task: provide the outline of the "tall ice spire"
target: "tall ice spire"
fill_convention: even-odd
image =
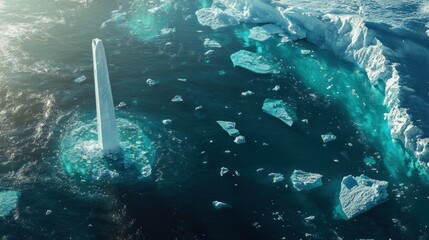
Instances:
[[[101,40],[96,38],[92,40],[92,49],[93,57],[94,75],[95,87],[96,103],[97,117],[98,139],[99,144],[103,150],[104,153],[113,153],[119,151],[119,134],[115,114],[108,70],[103,44]]]

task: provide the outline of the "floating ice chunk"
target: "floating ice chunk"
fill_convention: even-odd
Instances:
[[[316,217],[312,215],[312,216],[305,217],[304,220],[307,221],[313,221],[315,218]]]
[[[196,11],[196,15],[199,23],[202,25],[211,27],[212,29],[216,29],[228,26],[232,26],[240,24],[239,23],[238,19],[230,13],[226,12],[219,8],[203,8]]]
[[[255,171],[258,172],[264,171],[264,168],[259,168]]]
[[[238,130],[235,128],[236,124],[235,122],[226,121],[222,121],[220,120],[216,122],[230,135],[230,136],[235,137],[239,136],[239,130]]]
[[[296,114],[292,108],[284,104],[283,100],[266,99],[263,104],[262,110],[266,113],[271,115],[281,120],[289,126],[293,126],[292,125],[296,118]]]
[[[225,167],[221,167],[220,174],[220,176],[222,176],[229,172],[229,169]]]
[[[311,51],[309,50],[304,49],[300,51],[302,55],[307,55],[311,53]]]
[[[142,168],[142,172],[141,173],[142,177],[148,177],[152,174],[152,170],[150,165],[148,165],[150,164],[146,165]]]
[[[122,101],[115,107],[119,108],[123,108],[127,106],[125,102]]]
[[[146,84],[150,86],[153,86],[158,84],[158,81],[154,80],[149,78],[149,79],[146,80]]]
[[[214,50],[211,49],[207,51],[203,54],[206,56],[210,55],[214,53]]]
[[[20,196],[20,192],[16,191],[7,190],[5,191],[0,191],[0,217],[4,217],[10,214],[11,211],[16,208],[18,201],[18,200]]]
[[[374,158],[370,157],[365,157],[364,159],[364,163],[368,166],[372,166],[376,164],[376,160]]]
[[[247,141],[245,141],[245,137],[240,135],[241,136],[237,136],[234,140],[235,143],[238,144],[243,144]]]
[[[276,25],[272,24],[266,24],[266,25],[254,27],[250,29],[250,33],[248,37],[248,38],[253,39],[259,41],[265,41],[270,38],[273,34],[277,34],[285,32],[282,29]]]
[[[209,39],[210,38],[205,38],[204,42],[204,46],[206,47],[213,48],[220,48],[223,46],[220,43],[215,40]]]
[[[315,173],[303,172],[305,171],[299,170],[294,170],[294,171],[290,178],[292,182],[294,188],[299,191],[308,190],[310,190],[319,187],[323,185],[322,180],[322,175]]]
[[[232,207],[228,204],[220,201],[213,201],[212,204],[215,209],[218,210],[230,208]]]
[[[182,82],[186,82],[188,80],[185,78],[177,78],[177,80]]]
[[[257,26],[250,29],[250,33],[248,37],[249,39],[253,39],[257,41],[265,41],[271,37],[271,34],[266,31],[266,30],[261,27]]]
[[[239,66],[254,72],[257,73],[263,74],[274,73],[279,73],[275,64],[265,58],[261,55],[251,52],[244,50],[239,50],[238,52],[234,53],[229,57],[232,61],[234,66]]]
[[[371,179],[363,174],[361,176],[355,177],[350,175],[346,176],[342,179],[339,199],[340,199],[341,208],[347,219],[350,219],[365,212],[387,200],[388,196],[387,190],[388,182]]]
[[[308,119],[302,119],[301,121],[304,123],[308,124]]]
[[[242,92],[241,95],[242,96],[244,97],[254,95],[254,92],[250,91],[249,89],[248,91]]]
[[[162,122],[164,125],[168,125],[172,123],[172,120],[170,119],[166,119],[162,120]]]
[[[275,183],[280,182],[284,180],[284,178],[283,174],[277,173],[269,173],[268,176],[272,178],[273,183]]]
[[[173,97],[171,101],[174,102],[182,102],[183,100],[181,96],[179,95],[175,95],[177,96]]]
[[[322,134],[321,137],[323,142],[326,143],[333,141],[337,138],[336,137],[334,134],[330,133],[325,133],[327,134]]]
[[[200,106],[195,107],[195,111],[201,110],[203,108],[200,104]]]
[[[177,30],[174,28],[164,28],[160,30],[160,33],[163,35],[169,34],[174,32]]]
[[[87,79],[85,75],[80,76],[82,77],[77,78],[74,80],[72,81],[75,83],[81,83],[85,81]]]
[[[47,210],[45,214],[47,216],[49,216],[52,212],[52,210]]]
[[[279,91],[280,90],[280,86],[278,85],[277,85],[271,90],[275,91]]]
[[[226,71],[225,70],[222,70],[218,71],[218,74],[221,75],[225,75],[226,73]]]

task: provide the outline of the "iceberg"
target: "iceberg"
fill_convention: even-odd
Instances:
[[[247,141],[245,141],[245,137],[240,135],[241,136],[237,136],[234,140],[235,143],[238,144],[243,144]]]
[[[275,183],[280,182],[284,180],[284,178],[283,174],[277,173],[269,173],[268,176],[272,178],[272,182]]]
[[[240,135],[239,130],[238,130],[235,128],[236,124],[235,122],[226,121],[222,121],[220,120],[216,122],[231,136],[234,137],[236,137]]]
[[[294,170],[293,173],[290,178],[292,182],[294,188],[299,191],[308,190],[310,190],[319,187],[323,185],[322,180],[323,175],[315,173],[303,172],[305,171],[299,170]]]
[[[5,191],[0,191],[0,217],[4,217],[10,214],[11,211],[17,207],[17,204],[20,196],[20,192],[16,191],[7,190]]]
[[[336,136],[331,133],[325,133],[327,134],[322,134],[321,137],[323,142],[326,143],[333,141],[336,139]]]
[[[292,126],[293,123],[296,119],[296,115],[294,111],[291,107],[285,105],[283,101],[281,100],[269,99],[265,99],[262,109],[263,111],[264,112],[279,119],[285,123],[289,126]]]
[[[276,65],[261,55],[245,50],[240,50],[237,52],[233,53],[230,57],[230,58],[233,63],[234,67],[237,66],[247,69],[256,73],[265,74],[273,73],[274,74],[279,73],[279,72]]]
[[[376,180],[370,178],[362,174],[358,177],[354,177],[350,175],[346,176],[342,179],[341,185],[340,196],[339,196],[341,208],[347,219],[350,219],[359,215],[384,202],[388,199],[387,186],[388,188],[388,182],[384,181]]]
[[[213,207],[217,210],[228,209],[226,208],[230,208],[232,207],[228,204],[220,201],[213,201],[212,203]]]

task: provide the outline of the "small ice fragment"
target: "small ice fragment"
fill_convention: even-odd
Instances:
[[[174,102],[182,102],[183,100],[181,96],[179,95],[175,95],[177,96],[173,97],[171,101]]]
[[[51,210],[47,210],[45,214],[47,216],[51,214],[53,212]]]
[[[387,188],[389,183],[385,181],[375,180],[370,178],[362,174],[358,177],[354,177],[350,175],[346,176],[342,179],[339,200],[340,198],[340,206],[343,214],[345,215],[346,219],[350,219],[365,212],[378,205],[386,201],[388,197]]]
[[[126,107],[126,103],[122,101],[117,105],[117,108],[122,108]]]
[[[220,174],[220,176],[222,176],[229,172],[229,169],[225,167],[221,167]]]
[[[263,104],[262,110],[266,113],[271,115],[279,119],[285,123],[289,126],[293,126],[292,125],[296,118],[296,114],[292,108],[284,104],[283,100],[266,99]]]
[[[280,90],[280,86],[278,85],[277,85],[271,90],[275,91],[279,91]]]
[[[160,30],[160,32],[163,36],[164,35],[175,32],[177,30],[174,28],[164,28]]]
[[[309,50],[304,50],[304,49],[300,51],[302,55],[307,55],[311,53],[311,51]]]
[[[146,80],[146,84],[150,86],[153,86],[158,84],[158,81],[154,80],[149,78],[149,79]]]
[[[322,180],[322,175],[315,173],[303,172],[305,171],[299,170],[294,170],[293,173],[290,178],[292,182],[294,188],[299,191],[308,190],[310,190],[319,187],[323,185]]]
[[[266,146],[270,145],[269,144],[265,142],[261,145]]]
[[[228,154],[232,152],[230,150],[226,150],[225,149],[224,153]]]
[[[327,143],[335,140],[336,138],[337,137],[333,134],[329,132],[330,133],[322,134],[321,137],[324,143]]]
[[[258,172],[264,171],[264,168],[259,168],[255,171]]]
[[[195,107],[195,111],[201,110],[203,108],[200,104],[200,106]]]
[[[283,174],[277,173],[269,173],[268,176],[271,177],[272,177],[273,181],[272,179],[273,183],[275,183],[280,182],[284,180],[284,178]]]
[[[315,216],[309,216],[305,218],[304,217],[305,221],[313,221],[315,218]]]
[[[240,135],[241,136],[237,136],[234,140],[235,143],[238,144],[243,144],[247,141],[245,141],[245,137]]]
[[[250,33],[248,37],[249,39],[253,39],[257,41],[265,41],[271,37],[271,34],[266,31],[262,28],[258,26],[250,29]]]
[[[213,201],[212,204],[215,209],[218,210],[230,208],[232,207],[228,204],[220,201]]]
[[[240,50],[237,52],[233,53],[230,57],[231,61],[232,61],[234,66],[238,66],[247,69],[256,73],[264,74],[273,73],[275,74],[280,72],[279,71],[277,65],[275,64],[271,61],[265,58],[261,55],[256,53],[250,52],[246,50]]]
[[[204,45],[205,47],[214,48],[220,48],[223,46],[220,43],[214,40],[207,38],[206,37],[204,41]]]
[[[236,170],[235,169],[235,174],[236,176],[240,176],[240,173]]]
[[[254,92],[253,92],[249,90],[246,91],[241,93],[242,94],[240,95],[244,97],[254,95]]]
[[[207,51],[203,54],[207,56],[213,54],[214,52],[215,51],[211,49]]]
[[[72,81],[75,83],[81,83],[87,79],[85,75],[80,76],[82,77],[77,78],[74,80]]]
[[[301,121],[304,123],[308,124],[308,119],[302,119]]]
[[[222,121],[220,120],[216,122],[230,135],[230,136],[235,137],[239,136],[239,130],[238,130],[235,128],[236,124],[235,122],[226,121]]]
[[[149,177],[151,175],[152,171],[151,167],[148,163],[148,165],[145,165],[142,169],[142,173],[141,173],[143,177]]]
[[[185,78],[178,78],[177,80],[182,82],[186,82],[188,80]]]
[[[10,214],[11,211],[17,207],[18,201],[21,194],[17,191],[5,190],[4,191],[0,191],[0,217],[4,217]]]
[[[222,70],[218,71],[218,74],[221,75],[225,75],[226,73],[226,71],[225,70]]]
[[[364,159],[364,163],[368,166],[372,166],[376,164],[376,160],[374,158],[370,157],[365,157]]]
[[[166,119],[162,120],[162,122],[164,125],[168,125],[172,123],[172,120],[170,119]]]

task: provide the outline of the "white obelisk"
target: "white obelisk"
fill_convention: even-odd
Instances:
[[[115,113],[107,64],[105,53],[102,41],[96,38],[92,40],[93,61],[94,71],[95,90],[96,100],[97,119],[98,137],[98,142],[105,154],[118,152],[119,148],[119,136]]]

